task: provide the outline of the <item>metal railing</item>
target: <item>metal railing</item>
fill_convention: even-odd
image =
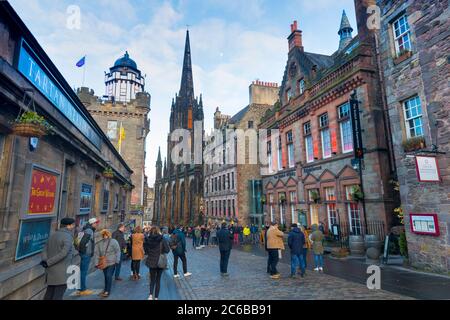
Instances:
[[[364,237],[367,235],[377,235],[380,241],[384,241],[386,234],[386,227],[384,221],[367,221],[367,233],[364,227],[363,221],[358,225],[352,225],[347,221],[342,221],[337,227],[337,234],[334,234],[331,229],[326,235],[326,238],[328,243],[334,246],[339,246],[343,248],[349,248],[349,237],[353,235],[360,235]]]

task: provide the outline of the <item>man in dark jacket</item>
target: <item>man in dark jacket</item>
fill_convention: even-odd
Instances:
[[[170,241],[170,247],[172,251],[174,258],[174,266],[173,264],[174,272],[174,278],[179,278],[177,267],[178,267],[178,259],[180,258],[182,262],[183,267],[184,277],[189,277],[187,276],[193,275],[187,271],[186,246],[186,242],[185,235],[181,229],[181,227],[177,227],[171,236]]]
[[[266,224],[265,226],[264,237],[264,244],[266,252],[268,252],[267,243],[267,233],[269,229],[269,225]],[[270,273],[270,257],[268,257],[267,264],[267,273],[271,274]]]
[[[41,264],[46,270],[46,277],[47,289],[43,300],[62,300],[65,292],[67,288],[68,268],[72,263],[72,259],[76,253],[73,243],[74,240],[73,231],[75,227],[75,220],[71,218],[63,218],[60,223],[61,227],[58,231],[54,232],[50,237],[47,242],[42,253],[42,260]]]
[[[305,266],[303,258],[303,247],[305,243],[305,239],[304,235],[301,231],[297,226],[297,224],[293,223],[291,231],[288,236],[288,245],[291,251],[291,277],[294,278],[296,277],[296,270],[298,266],[300,266],[301,272],[301,277],[304,277],[305,271]]]
[[[115,280],[118,281],[122,281],[122,278],[120,278],[121,265],[123,258],[124,260],[125,253],[127,249],[127,244],[125,240],[124,234],[125,230],[125,225],[123,224],[119,224],[117,230],[112,234],[112,238],[116,240],[119,244],[119,246],[121,250],[121,255],[120,262],[115,265]]]
[[[95,231],[99,224],[99,220],[96,218],[90,218],[87,224],[84,228],[83,232],[84,234],[79,244],[78,248],[80,255],[81,259],[80,264],[80,290],[76,293],[81,296],[93,294],[93,291],[87,289],[86,285],[86,281],[90,265],[91,259],[94,255],[95,249]]]
[[[222,276],[228,276],[227,270],[228,264],[229,259],[232,247],[233,236],[232,231],[231,233],[229,229],[227,229],[226,223],[222,223],[222,227],[217,233],[217,237],[220,253],[220,271]]]

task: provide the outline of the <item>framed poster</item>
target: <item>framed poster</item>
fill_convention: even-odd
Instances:
[[[80,202],[80,210],[79,214],[82,215],[86,215],[91,213],[92,197],[92,185],[84,184],[81,185]]]
[[[416,168],[419,182],[441,182],[440,174],[436,157],[424,156],[415,156],[416,164]]]
[[[56,216],[60,185],[60,173],[56,171],[34,164],[27,164],[26,168],[24,190],[24,194],[22,202],[22,218],[25,219],[51,217]]]
[[[34,220],[22,220],[20,226],[16,250],[15,259],[17,261],[36,254],[42,252],[43,249],[50,235],[52,219],[38,220],[32,219]]]
[[[411,232],[416,234],[436,236],[439,236],[440,234],[437,214],[422,214],[410,213],[410,218]]]

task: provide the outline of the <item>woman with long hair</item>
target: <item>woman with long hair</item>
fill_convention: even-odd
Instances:
[[[101,297],[106,298],[110,295],[115,267],[116,264],[120,262],[121,255],[121,251],[119,243],[113,238],[111,232],[105,229],[100,232],[102,239],[95,247],[93,263],[94,263],[97,269],[102,270],[104,274],[105,282],[104,291],[100,295]]]
[[[142,232],[142,228],[139,226],[135,228],[135,232],[132,236],[132,260],[133,280],[138,280],[141,278],[140,273],[140,268],[141,260],[144,259],[144,235]]]
[[[146,265],[150,268],[150,294],[148,300],[158,300],[160,288],[160,283],[162,274],[165,269],[167,265],[167,259],[160,259],[160,255],[165,255],[170,252],[170,248],[168,243],[164,239],[159,228],[157,227],[152,227],[149,235],[145,240],[145,251],[147,255]]]

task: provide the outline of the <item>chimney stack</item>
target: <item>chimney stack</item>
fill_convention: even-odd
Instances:
[[[354,0],[355,10],[357,25],[358,35],[361,42],[365,42],[369,41],[370,43],[370,38],[373,38],[374,32],[376,32],[376,29],[369,30],[368,26],[368,22],[372,14],[368,8],[372,6],[376,6],[376,0]]]
[[[288,38],[289,48],[289,52],[290,52],[295,48],[299,48],[302,52],[304,49],[303,50],[302,37],[302,31],[298,29],[298,24],[296,20],[291,25],[291,33],[289,37]]]

